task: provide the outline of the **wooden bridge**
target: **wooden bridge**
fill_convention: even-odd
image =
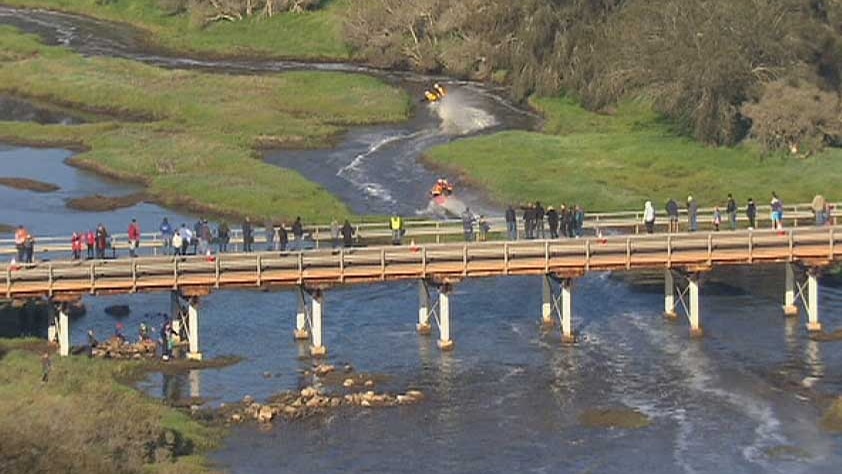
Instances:
[[[793,228],[780,232],[771,230],[588,237],[580,239],[389,246],[350,249],[223,254],[212,257],[143,257],[122,260],[50,261],[25,266],[5,264],[0,269],[5,280],[5,296],[9,299],[49,298],[57,307],[54,329],[62,355],[69,352],[69,322],[65,304],[87,295],[163,291],[172,292],[173,315],[180,315],[192,357],[199,357],[199,299],[217,289],[295,289],[299,296],[295,337],[310,339],[313,355],[325,354],[322,337],[324,294],[336,286],[410,280],[420,282],[418,331],[429,334],[432,320],[439,326],[439,345],[444,349],[452,347],[450,332],[450,297],[452,287],[464,279],[518,275],[543,276],[542,321],[548,325],[559,319],[563,340],[572,342],[572,282],[589,272],[652,270],[665,271],[665,314],[674,318],[679,310],[688,317],[692,334],[700,336],[699,275],[717,266],[786,263],[784,311],[797,314],[797,301],[802,302],[808,315],[808,330],[819,330],[817,277],[821,269],[835,262],[842,254],[840,226]],[[430,302],[433,289],[438,291],[438,302]]]

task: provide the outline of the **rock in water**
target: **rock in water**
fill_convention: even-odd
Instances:
[[[585,426],[593,428],[608,428],[637,429],[646,427],[650,425],[650,421],[647,416],[633,409],[624,407],[622,408],[604,408],[587,410],[580,415],[578,420]]]
[[[259,411],[257,418],[260,423],[267,423],[272,420],[274,416],[274,412],[270,406],[262,406]]]
[[[109,315],[114,317],[121,318],[125,317],[129,315],[131,311],[128,305],[113,305],[105,308],[105,313]]]

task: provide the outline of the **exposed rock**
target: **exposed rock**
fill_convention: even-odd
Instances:
[[[259,410],[257,418],[260,423],[267,423],[272,420],[274,416],[274,412],[270,406],[262,406]]]
[[[317,377],[322,377],[330,373],[335,371],[335,367],[333,365],[321,364],[314,368],[313,372]]]
[[[355,381],[353,379],[349,378],[343,381],[343,387],[349,388],[354,386],[355,385]]]
[[[239,423],[243,421],[242,415],[238,413],[235,413],[231,415],[231,421],[235,423]]]
[[[364,386],[368,388],[372,387],[375,385],[374,381],[369,379],[364,382]]]
[[[123,318],[127,316],[131,313],[130,307],[127,305],[113,305],[105,308],[105,313],[111,316],[118,318]]]
[[[417,390],[408,390],[405,395],[412,398],[417,399],[415,400],[420,400],[424,398],[424,395],[421,391]]]
[[[25,178],[5,177],[0,177],[0,186],[6,186],[14,189],[25,190],[42,193],[53,192],[59,190],[59,186],[53,184]]]
[[[254,404],[254,399],[252,396],[248,395],[245,395],[243,399],[243,403],[246,405],[251,405],[253,402]]]
[[[129,194],[131,195],[113,197],[96,194],[92,196],[71,199],[66,202],[66,206],[71,209],[90,212],[101,212],[112,211],[118,209],[131,207],[144,201],[146,197],[143,193]]]
[[[579,416],[579,422],[588,427],[595,428],[610,428],[633,429],[639,429],[649,426],[651,422],[647,416],[631,408],[601,408],[587,410]]]

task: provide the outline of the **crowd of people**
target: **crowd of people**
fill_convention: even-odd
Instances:
[[[561,204],[558,209],[536,201],[516,208],[510,205],[505,212],[506,236],[508,240],[578,238],[584,234],[585,211],[583,206]],[[231,249],[232,230],[226,222],[221,220],[213,229],[206,218],[198,219],[191,227],[184,223],[175,227],[165,216],[157,229],[165,255],[208,255],[241,249]],[[71,239],[72,256],[73,260],[116,258],[117,254],[114,239],[108,229],[101,223],[94,229],[73,233]],[[284,223],[267,222],[264,226],[266,251],[295,251],[307,248],[313,243],[313,237],[306,231],[302,219],[298,216],[289,227]],[[738,229],[738,215],[744,214],[748,230],[757,228],[758,206],[751,197],[741,206],[731,193],[712,209],[710,227],[716,231],[726,227],[732,230]],[[670,197],[664,205],[663,214],[666,218],[666,231],[672,233],[684,230],[695,233],[699,228],[699,202],[690,194],[682,205]],[[465,241],[485,241],[491,229],[488,219],[466,207],[461,217]],[[357,246],[358,231],[346,218],[341,225],[333,218],[329,228],[331,246],[335,248]],[[22,224],[15,232],[16,257],[12,263],[33,263],[35,239]],[[815,224],[822,225],[830,222],[831,205],[822,195],[816,195],[811,204]],[[406,234],[406,225],[403,218],[394,211],[388,219],[392,245],[401,245]],[[772,229],[783,229],[784,205],[778,194],[772,191],[769,204]],[[136,219],[132,219],[127,228],[127,246],[130,257],[136,257],[142,238],[141,228]],[[241,224],[242,252],[254,252],[257,230],[247,217]],[[647,233],[655,233],[659,213],[651,201],[645,201],[641,221]],[[680,216],[683,212],[686,225],[682,226]]]

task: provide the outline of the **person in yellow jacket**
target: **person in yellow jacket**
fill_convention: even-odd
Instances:
[[[405,228],[403,218],[395,212],[393,212],[389,222],[392,233],[392,245],[401,245],[401,241],[403,236],[405,232]]]

